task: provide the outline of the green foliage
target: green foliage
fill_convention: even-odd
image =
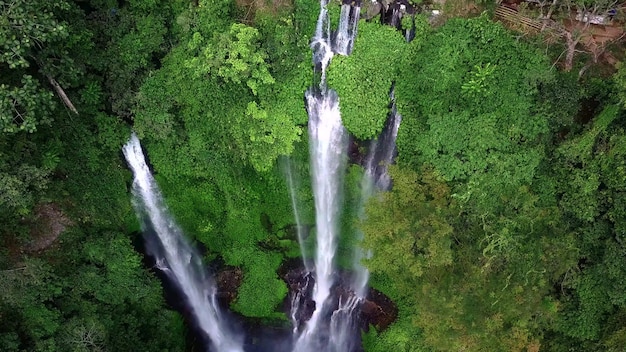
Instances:
[[[307,0],[293,0],[294,11],[293,9],[294,27],[303,40],[309,41],[311,36],[314,32],[320,9],[318,2]]]
[[[541,84],[539,88],[538,102],[536,106],[537,111],[546,116],[552,133],[561,133],[564,129],[573,127],[575,117],[579,109],[579,101],[582,97],[583,92],[577,81],[577,75],[570,73],[557,72],[555,75],[555,80]]]
[[[247,269],[244,275],[244,281],[239,289],[236,301],[233,303],[232,308],[236,311],[250,317],[275,318],[284,318],[284,314],[277,312],[279,306],[282,302],[287,294],[287,288],[285,282],[277,277],[276,272],[282,260],[282,256],[274,254],[256,251],[248,254],[252,258],[246,258],[244,265]]]
[[[7,209],[15,210],[20,214],[25,215],[29,213],[31,208],[34,203],[34,196],[40,191],[46,188],[48,181],[47,179],[48,173],[45,169],[41,169],[31,165],[23,164],[16,169],[0,172],[0,207]]]
[[[200,52],[198,56],[191,59],[186,63],[187,67],[194,70],[197,75],[215,75],[228,82],[238,83],[245,82],[255,96],[261,86],[275,83],[274,79],[269,72],[266,60],[268,56],[266,52],[260,48],[260,35],[257,29],[243,24],[236,23],[231,25],[229,31],[221,34],[215,34],[212,40],[206,41],[200,32],[195,32],[188,44],[188,50]]]
[[[199,177],[208,169],[213,169],[207,154],[218,154],[222,160],[243,160],[260,172],[270,170],[278,156],[290,153],[302,130],[294,124],[303,120],[304,111],[302,104],[296,105],[296,101],[301,101],[302,92],[295,89],[303,86],[303,76],[290,74],[284,80],[291,83],[274,89],[274,79],[269,72],[266,53],[260,44],[260,34],[257,29],[239,24],[233,24],[224,32],[204,33],[204,27],[198,26],[199,31],[190,32],[186,42],[174,49],[164,61],[162,68],[146,81],[138,97],[139,105],[136,115],[135,129],[142,136],[147,134],[161,143],[166,139],[170,155],[172,149],[180,152],[176,169],[181,165],[188,166],[187,171],[198,170],[192,174]],[[164,158],[162,165],[170,163]],[[157,155],[155,165],[160,160]]]
[[[362,334],[362,340],[365,351],[370,352],[403,351],[404,352],[426,352],[432,350],[422,344],[423,337],[411,324],[411,316],[400,316],[399,320],[382,333],[378,332],[371,326],[369,332]],[[405,311],[403,315],[407,313]]]
[[[129,236],[124,234],[137,227],[136,221],[126,189],[126,181],[129,176],[119,157],[119,148],[130,132],[114,118],[102,114],[84,119],[58,119],[54,130],[39,130],[31,135],[17,134],[10,136],[16,152],[15,159],[24,158],[21,165],[45,174],[52,171],[57,176],[50,180],[34,182],[22,174],[20,181],[49,186],[40,190],[28,188],[24,192],[30,192],[30,197],[22,200],[37,203],[43,200],[54,203],[63,212],[52,216],[68,217],[72,223],[51,245],[35,255],[29,252],[26,239],[20,243],[13,232],[20,229],[12,226],[3,227],[0,236],[3,246],[9,245],[12,252],[1,253],[0,298],[0,316],[11,317],[12,321],[1,320],[0,329],[7,342],[3,347],[8,350],[51,351],[89,351],[103,350],[132,351],[139,345],[149,350],[180,350],[184,343],[180,322],[175,313],[165,310],[160,284],[143,266],[140,255],[135,252]],[[15,163],[10,156],[1,157],[3,167]],[[38,223],[24,212],[21,216],[28,223]],[[30,167],[28,163],[38,159],[42,168]],[[2,204],[4,218],[8,217],[6,204]],[[8,150],[3,144],[2,153]],[[13,176],[20,175],[11,169]]]
[[[368,262],[372,271],[381,270],[390,277],[401,275],[414,278],[422,276],[423,272],[433,268],[452,264],[451,237],[452,229],[448,223],[440,218],[440,214],[446,206],[449,188],[437,181],[437,176],[431,172],[427,172],[420,178],[415,172],[393,168],[391,172],[394,182],[394,189],[389,193],[385,193],[379,199],[375,198],[366,206],[366,219],[363,231],[366,235],[364,244],[365,248],[376,251],[376,255]]]
[[[424,348],[445,351],[461,349],[476,351],[519,351],[535,348],[540,344],[535,334],[541,326],[555,319],[558,304],[550,296],[551,284],[573,266],[576,251],[573,237],[559,229],[560,214],[556,208],[539,205],[537,197],[524,188],[506,198],[495,201],[491,213],[473,214],[474,209],[465,208],[462,200],[454,200],[449,188],[435,172],[426,169],[419,174],[401,167],[391,169],[394,183],[394,189],[380,198],[371,200],[367,207],[367,217],[362,226],[365,237],[365,246],[374,251],[374,257],[366,262],[374,276],[373,285],[382,288],[396,300],[404,314],[413,314],[412,325],[402,319],[398,322],[403,328],[400,336],[391,335],[380,342],[391,341],[401,344],[401,338],[423,334]]]
[[[446,180],[466,183],[456,192],[459,197],[466,197],[488,209],[497,192],[510,192],[521,185],[531,182],[544,155],[543,141],[549,130],[546,116],[535,112],[533,107],[540,84],[551,81],[548,63],[545,57],[537,53],[535,49],[522,42],[516,41],[500,26],[482,16],[474,19],[452,19],[425,40],[420,49],[404,59],[403,66],[412,68],[397,82],[396,91],[397,101],[403,120],[398,137],[399,158],[417,168],[424,164],[432,165]]]
[[[546,341],[552,350],[558,351],[561,346],[575,346],[582,345],[589,350],[603,351],[612,346],[624,323],[611,323],[620,320],[620,311],[626,304],[621,286],[626,280],[626,267],[624,263],[624,231],[621,224],[624,220],[624,181],[626,177],[622,143],[624,130],[619,118],[623,113],[617,105],[606,105],[589,124],[587,128],[563,142],[555,152],[554,176],[559,185],[557,191],[560,195],[559,205],[569,217],[570,226],[577,235],[575,244],[580,249],[578,270],[568,272],[561,284],[561,313],[551,328],[554,334]]]
[[[34,132],[38,125],[48,125],[51,121],[51,111],[55,106],[52,92],[42,89],[41,85],[31,75],[23,75],[20,86],[9,86],[5,84],[0,84],[0,128],[3,133],[14,133],[20,131]]]
[[[626,106],[626,68],[624,64],[620,64],[617,73],[613,76],[613,80],[615,81],[617,93],[619,99],[622,106]]]
[[[239,170],[234,170],[223,164],[217,164],[209,171],[216,174],[204,174],[211,177],[211,181],[178,177],[173,182],[170,178],[158,177],[159,183],[165,195],[170,209],[187,234],[202,242],[209,251],[209,257],[220,256],[226,264],[241,267],[244,272],[244,278],[236,300],[233,304],[233,309],[246,316],[272,319],[283,318],[283,314],[276,311],[287,293],[285,283],[278,278],[276,271],[285,256],[289,256],[297,244],[295,237],[285,238],[285,230],[294,223],[289,199],[283,176],[275,169],[260,175],[248,168],[244,174]]]
[[[470,79],[461,85],[461,89],[464,94],[471,96],[478,96],[487,92],[486,88],[488,80],[493,80],[493,74],[497,67],[491,65],[491,63],[487,63],[487,64],[483,66],[475,65],[473,70],[470,73]]]
[[[289,121],[291,117],[284,115],[270,115],[267,110],[261,109],[256,102],[250,102],[247,107],[245,118],[256,121],[254,130],[249,130],[249,140],[244,140],[238,141],[243,149],[248,149],[246,153],[254,168],[259,171],[266,171],[270,169],[279,155],[289,155],[293,150],[293,146],[294,142],[298,141],[302,131],[299,127],[292,125],[285,126],[285,121]]]
[[[375,137],[382,129],[389,110],[389,93],[392,84],[395,80],[397,63],[406,44],[401,34],[391,27],[371,22],[360,21],[357,39],[355,43],[353,55],[347,56],[338,56],[334,57],[327,73],[329,87],[336,90],[340,98],[342,119],[344,125],[350,133],[363,140]],[[384,47],[379,44],[382,39],[385,43]]]
[[[567,205],[567,210],[574,213],[577,218],[586,221],[591,221],[598,215],[599,205],[597,198],[597,191],[601,183],[600,179],[601,175],[588,164],[593,164],[594,146],[597,142],[598,136],[605,131],[610,124],[618,117],[619,110],[618,106],[613,105],[605,108],[596,119],[590,129],[577,137],[563,143],[557,151],[561,159],[564,164],[561,170],[563,173],[563,182],[569,186],[563,196],[562,203]]]
[[[92,50],[96,50],[102,53],[94,57],[81,58],[86,66],[103,78],[102,82],[107,95],[108,108],[116,115],[127,118],[131,118],[137,90],[150,70],[154,69],[159,59],[166,54],[166,40],[170,30],[168,26],[171,18],[177,16],[180,4],[172,1],[150,1],[146,2],[134,1],[122,6],[116,4],[101,4],[87,19],[84,25],[92,31],[87,39]],[[84,41],[86,34],[76,33],[76,40]]]
[[[8,65],[10,69],[25,68],[31,66],[30,57],[34,51],[50,42],[67,36],[66,24],[57,19],[54,12],[60,10],[69,8],[69,4],[65,1],[49,2],[34,2],[22,0],[8,2],[3,1],[0,5],[0,33],[3,33],[0,37],[0,62]]]
[[[280,81],[282,75],[301,74],[305,73],[310,75],[312,73],[307,69],[310,59],[309,42],[310,32],[303,31],[298,28],[301,24],[297,24],[297,12],[290,14],[284,14],[278,17],[270,12],[262,11],[257,11],[255,15],[255,25],[262,37],[261,44],[268,56],[266,60],[269,64],[269,69],[273,77]],[[310,78],[306,83],[310,83]]]

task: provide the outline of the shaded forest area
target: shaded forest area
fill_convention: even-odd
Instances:
[[[214,267],[237,267],[244,276],[230,310],[259,323],[289,326],[282,307],[288,288],[276,272],[300,255],[283,167],[285,155],[290,157],[301,185],[297,197],[305,224],[315,224],[309,179],[304,92],[312,80],[310,42],[319,9],[318,1],[142,0],[0,1],[0,351],[181,351],[191,348],[183,317],[165,303],[161,284],[140,254],[142,239],[128,191],[132,176],[119,152],[133,129],[139,134],[172,213]],[[401,26],[415,27],[415,38],[407,44],[402,33],[373,19],[361,22],[353,56],[335,58],[328,70],[328,82],[340,95],[343,121],[350,134],[363,141],[380,133],[389,104],[389,89],[395,81],[398,110],[404,116],[397,141],[399,156],[391,172],[395,188],[367,203],[365,220],[346,216],[339,256],[355,244],[355,227],[365,232],[364,246],[375,253],[366,263],[372,273],[371,285],[392,298],[399,308],[399,319],[384,331],[371,330],[363,335],[365,351],[624,351],[626,338],[626,67],[606,65],[577,42],[571,62],[562,62],[572,43],[511,31],[492,19],[497,4],[481,0],[471,7],[481,10],[465,17],[447,16],[457,4],[449,0],[438,20],[420,13],[406,17]],[[347,177],[346,212],[355,212],[360,166],[352,165]],[[625,57],[621,41],[607,47],[616,59]],[[330,3],[331,18],[337,18],[339,6]],[[438,6],[412,1],[418,9]]]

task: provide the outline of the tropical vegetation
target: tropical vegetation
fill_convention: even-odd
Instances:
[[[309,43],[320,7],[316,0],[193,0],[62,0],[56,1],[0,0],[0,309],[0,351],[180,351],[193,349],[193,333],[173,301],[165,302],[163,285],[143,254],[142,235],[130,201],[129,188],[132,178],[120,151],[133,129],[140,137],[172,214],[212,267],[239,267],[244,275],[230,309],[251,322],[289,327],[283,306],[289,288],[277,271],[300,256],[284,165],[289,157],[294,177],[302,182],[296,196],[304,224],[315,224],[308,165],[307,117],[302,96],[313,80]],[[334,59],[328,71],[328,82],[339,94],[344,125],[357,142],[379,135],[390,107],[392,85],[402,121],[397,141],[398,161],[390,170],[394,188],[367,202],[364,218],[357,215],[356,196],[361,167],[352,164],[347,179],[343,250],[354,245],[356,229],[364,233],[363,247],[374,254],[364,262],[372,274],[370,285],[393,299],[400,313],[389,329],[362,333],[365,351],[624,351],[626,340],[626,67],[580,52],[564,65],[560,58],[569,43],[518,34],[493,19],[491,2],[480,1],[486,12],[436,22],[417,14],[408,22],[416,34],[409,44],[401,32],[376,20],[360,22],[353,55]],[[624,48],[618,40],[607,49],[618,62],[624,58]]]

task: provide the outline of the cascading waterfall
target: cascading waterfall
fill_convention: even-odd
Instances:
[[[402,117],[397,111],[393,86],[389,94],[392,102],[391,110],[381,134],[369,143],[368,152],[365,162],[365,171],[361,183],[361,202],[360,217],[364,217],[364,203],[378,191],[390,190],[391,186],[391,179],[387,172],[388,166],[392,163],[395,156],[395,142]],[[345,351],[352,351],[355,347],[354,342],[358,335],[358,313],[360,306],[367,294],[367,285],[369,277],[369,271],[362,264],[362,260],[368,255],[358,245],[353,251],[353,273],[350,284],[353,295],[340,298],[339,307],[333,314],[331,320],[331,334],[330,338],[334,346],[343,346]],[[360,231],[357,235],[359,240],[363,239],[363,235]]]
[[[326,0],[321,0],[316,32],[312,41],[313,59],[315,70],[321,77],[318,87],[314,86],[305,93],[309,122],[310,154],[316,218],[316,246],[313,297],[315,308],[303,331],[299,335],[296,340],[295,350],[308,352],[319,351],[346,351],[343,347],[329,345],[332,341],[329,336],[329,321],[324,321],[329,307],[327,307],[334,281],[334,257],[336,252],[338,231],[337,219],[340,212],[340,192],[345,170],[345,157],[347,149],[346,133],[341,121],[337,94],[326,86],[326,69],[336,49],[341,54],[347,54],[351,51],[358,19],[358,10],[352,12],[349,5],[343,6],[338,30],[335,34],[335,46],[330,39],[330,26]]]
[[[313,299],[316,307],[298,341],[298,349],[304,351],[313,351],[322,348],[326,333],[320,325],[320,319],[325,315],[325,306],[331,294],[331,288],[334,283],[334,258],[336,250],[338,230],[337,219],[340,209],[340,199],[339,195],[345,169],[345,156],[347,148],[347,140],[345,130],[341,123],[337,94],[331,90],[318,91],[314,89],[307,91],[306,95],[309,117],[309,129],[313,187],[316,217],[316,240],[315,269],[314,273],[315,283],[313,290]]]
[[[342,4],[341,7],[340,17],[337,32],[336,30],[333,45],[333,51],[338,54],[343,55],[348,55],[352,52],[354,45],[354,41],[357,34],[358,22],[360,14],[360,6],[353,6],[346,4]]]
[[[143,231],[151,229],[155,232],[159,242],[156,246],[160,249],[153,254],[161,267],[169,278],[174,281],[186,297],[195,319],[199,327],[211,341],[214,350],[220,352],[242,352],[243,348],[241,338],[232,332],[229,327],[229,323],[217,305],[215,284],[205,271],[200,256],[185,239],[181,230],[169,214],[159,190],[157,183],[151,174],[147,164],[138,137],[133,133],[130,139],[123,148],[123,153],[134,175],[132,190],[134,207],[142,224]]]
[[[387,119],[383,130],[377,139],[372,141],[368,149],[368,154],[365,165],[365,173],[364,177],[376,188],[380,190],[389,190],[391,187],[391,179],[387,172],[388,166],[392,163],[396,153],[395,143],[402,118],[398,112],[395,102],[395,88],[392,87],[389,95],[392,102],[390,114]],[[365,186],[363,191],[368,192],[374,191],[373,186]],[[367,198],[372,195],[370,194],[363,195]]]
[[[351,295],[346,297],[340,297],[338,307],[333,313],[331,317],[330,336],[330,343],[333,352],[351,351],[355,351],[358,346],[357,342],[360,338],[359,321],[360,306],[363,298],[356,295]]]
[[[323,93],[326,89],[326,69],[334,54],[332,48],[332,43],[330,37],[330,22],[327,7],[328,0],[320,0],[320,5],[321,7],[316,26],[316,30],[311,45],[313,52],[313,62],[316,73],[321,73],[321,79],[319,85],[319,90]]]

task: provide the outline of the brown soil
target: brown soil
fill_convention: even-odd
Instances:
[[[473,17],[479,15],[481,11],[480,7],[472,0],[449,0],[447,1],[439,1],[439,3],[442,3],[442,11],[443,18],[447,19],[459,17]]]
[[[25,250],[29,252],[39,252],[51,246],[59,237],[61,233],[65,231],[67,227],[73,225],[72,221],[65,215],[57,204],[53,203],[44,203],[36,206],[33,213],[35,214],[33,226],[31,228],[31,234],[32,242]]]
[[[261,12],[275,16],[280,14],[281,12],[291,8],[293,5],[291,0],[235,0],[237,7],[241,9],[244,13],[243,18],[239,19],[243,22],[248,23],[252,23],[254,19],[257,12]]]
[[[624,30],[621,26],[599,25],[591,24],[585,27],[585,24],[579,21],[565,20],[563,24],[569,32],[585,31],[582,35],[581,44],[595,57],[600,58],[614,67],[618,61],[611,53],[606,51],[606,46],[611,43],[619,40],[624,37]]]

